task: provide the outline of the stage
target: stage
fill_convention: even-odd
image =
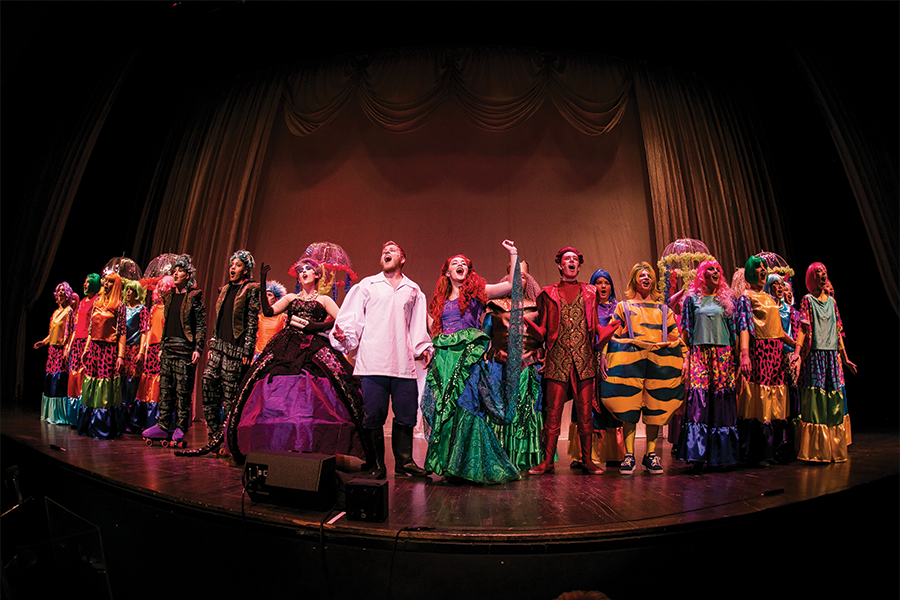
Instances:
[[[34,574],[53,569],[36,549],[31,572],[22,563],[21,548],[52,547],[58,563],[61,523],[100,539],[100,554],[91,558],[93,585],[117,598],[158,597],[160,592],[193,589],[206,595],[270,592],[278,597],[343,598],[364,594],[368,598],[512,597],[552,599],[569,590],[599,590],[615,600],[649,597],[747,597],[764,592],[767,597],[836,597],[871,586],[897,597],[898,531],[898,433],[854,431],[849,461],[841,464],[791,464],[696,473],[672,457],[668,442],[661,447],[665,475],[636,472],[628,477],[611,468],[599,477],[568,469],[569,459],[562,442],[556,473],[496,486],[396,477],[388,455],[389,516],[384,523],[349,521],[341,510],[317,511],[252,502],[241,490],[242,468],[219,457],[180,458],[161,446],[147,447],[138,435],[105,441],[78,436],[70,427],[42,423],[36,414],[6,411],[2,415],[5,510],[9,509],[11,466],[18,466],[16,481],[26,502],[3,515],[3,559],[13,598],[35,595],[35,586],[60,584]],[[205,443],[206,430],[201,422],[188,432],[189,447]],[[415,439],[415,459],[421,465],[426,448],[423,440]],[[40,539],[42,518],[48,539]]]

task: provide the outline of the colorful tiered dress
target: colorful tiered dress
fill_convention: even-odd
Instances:
[[[156,302],[149,311],[148,345],[144,359],[144,367],[136,393],[130,420],[129,428],[133,431],[142,431],[156,424],[159,411],[159,386],[161,367],[160,356],[165,314],[163,302]]]
[[[502,395],[486,369],[478,367],[487,349],[489,338],[478,326],[483,308],[475,299],[461,316],[457,300],[447,300],[442,313],[443,333],[433,339],[435,354],[429,370],[421,403],[421,407],[426,426],[426,437],[429,444],[424,468],[440,476],[452,476],[479,483],[496,484],[517,480],[521,477],[488,422],[489,418],[500,424],[510,424],[516,407],[505,406]]]
[[[88,347],[88,353],[84,363],[85,370],[78,419],[77,430],[79,434],[102,439],[111,439],[122,435],[126,428],[126,415],[122,402],[122,378],[116,369],[118,354],[118,337],[126,335],[126,323],[125,304],[120,302],[117,310],[110,310],[95,304],[91,314],[90,333],[91,342]]]
[[[792,455],[788,417],[788,391],[781,339],[783,332],[778,304],[772,297],[761,291],[749,290],[739,298],[735,315],[737,332],[747,331],[750,335],[749,356],[751,367],[751,377],[742,377],[738,398],[738,427],[740,442],[740,458],[741,462],[756,463],[775,460],[784,461]]]
[[[140,303],[134,307],[126,306],[126,342],[124,356],[124,367],[122,387],[122,405],[126,414],[126,428],[129,432],[138,433],[145,429],[144,420],[138,414],[138,408],[136,404],[136,398],[142,377],[142,370],[137,363],[137,356],[140,352],[142,335],[150,329],[150,315],[146,306]]]
[[[48,347],[48,356],[46,366],[41,408],[41,419],[51,424],[70,424],[70,400],[68,396],[68,368],[65,356],[65,347],[74,327],[75,314],[72,307],[57,307],[51,318],[48,337],[46,339]]]
[[[845,383],[840,350],[840,339],[844,334],[840,315],[833,297],[828,297],[823,303],[808,293],[802,300],[800,312],[800,321],[809,326],[810,350],[802,364],[800,379],[800,436],[798,459],[815,462],[843,462],[847,460],[847,433],[845,424],[844,389]]]
[[[242,382],[235,410],[228,423],[227,436],[228,450],[239,463],[250,450],[298,451],[348,455],[365,458],[362,433],[363,405],[359,378],[352,375],[352,367],[341,354],[333,350],[325,334],[306,334],[296,327],[288,326],[274,336],[254,363]],[[287,320],[296,315],[313,323],[323,323],[327,317],[327,312],[320,302],[295,298],[288,307]]]
[[[69,354],[67,393],[69,401],[68,423],[77,427],[80,407],[84,374],[82,355],[90,333],[91,314],[95,302],[99,296],[95,294],[92,298],[84,297],[79,303],[74,316],[75,320],[75,329]]]
[[[739,462],[739,439],[737,425],[736,373],[733,346],[736,339],[733,320],[713,296],[692,296],[685,297],[681,323],[687,334],[689,358],[689,379],[677,454],[677,459],[714,466],[726,466]]]

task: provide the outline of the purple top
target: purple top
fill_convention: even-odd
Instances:
[[[483,308],[476,300],[471,300],[467,309],[461,317],[457,298],[456,299],[446,301],[442,314],[442,334],[452,334],[467,328],[477,328],[481,320]]]

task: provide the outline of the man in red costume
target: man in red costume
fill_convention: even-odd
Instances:
[[[582,470],[595,476],[603,472],[591,459],[591,437],[594,430],[593,417],[594,383],[597,373],[596,354],[593,348],[595,339],[602,331],[598,324],[596,291],[594,287],[576,281],[584,258],[573,246],[560,249],[555,258],[562,281],[543,288],[537,300],[538,315],[536,324],[525,319],[530,328],[546,343],[546,354],[542,375],[546,385],[545,403],[546,407],[542,437],[544,448],[544,460],[528,472],[534,476],[554,472],[554,459],[561,427],[561,419],[564,405],[570,397],[574,399],[578,430],[582,451]]]

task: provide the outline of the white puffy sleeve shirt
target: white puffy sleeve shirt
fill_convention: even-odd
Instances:
[[[354,373],[358,376],[386,376],[411,379],[416,379],[415,357],[420,355],[426,350],[433,351],[430,337],[427,330],[427,305],[425,296],[417,285],[405,276],[395,290],[383,272],[364,279],[350,289],[336,318],[336,325],[343,330],[345,337],[343,344],[334,339],[333,328],[329,335],[332,346],[337,350],[346,354],[358,348]]]

